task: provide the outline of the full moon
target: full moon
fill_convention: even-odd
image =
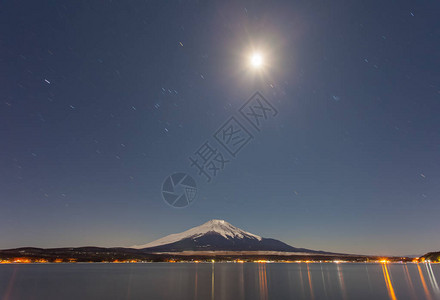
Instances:
[[[250,61],[251,65],[255,68],[258,68],[262,66],[263,62],[263,58],[261,54],[259,53],[255,53],[251,55]]]

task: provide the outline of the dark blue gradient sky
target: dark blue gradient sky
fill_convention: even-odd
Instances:
[[[128,246],[147,242],[167,234],[181,231],[214,218],[223,219],[252,233],[280,239],[294,246],[340,252],[383,254],[419,254],[440,249],[440,200],[440,4],[436,1],[233,1],[5,1],[0,4],[0,248],[27,246]],[[188,157],[220,127],[258,89],[280,111],[211,183],[207,184],[189,164]],[[196,202],[186,209],[172,209],[163,202],[159,191],[164,178],[175,171],[188,172],[198,181],[199,193]],[[252,71],[246,64],[251,48],[262,50],[267,61],[263,72]]]

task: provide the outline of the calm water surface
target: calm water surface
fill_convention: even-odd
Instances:
[[[344,299],[440,299],[439,281],[440,275],[440,264],[357,264],[311,263],[307,264],[251,263],[240,264],[224,263],[150,263],[148,264],[58,264],[0,265],[0,299],[177,299]]]

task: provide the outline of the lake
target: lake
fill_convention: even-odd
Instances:
[[[440,264],[401,264],[331,263],[148,263],[126,264],[75,263],[77,264],[8,264],[0,265],[0,300],[31,299],[146,299],[270,299],[427,299],[440,299],[439,281],[440,275]]]

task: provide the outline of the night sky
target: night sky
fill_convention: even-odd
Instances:
[[[440,56],[440,3],[436,1],[72,1],[20,1],[4,0],[0,5],[0,248],[78,246],[129,246],[143,243],[199,225],[211,219],[223,219],[243,229],[262,236],[276,238],[297,247],[364,254],[419,254],[440,249]],[[208,184],[188,159],[207,141],[221,150],[213,135],[233,115],[249,129],[253,139]],[[197,181],[198,195],[194,203],[183,209],[172,208],[163,201],[160,189],[165,178],[175,172],[187,172]],[[260,132],[240,117],[239,109],[258,90],[277,109],[278,114],[265,120]],[[264,65],[258,70],[250,66],[249,57],[254,50],[263,54]]]

